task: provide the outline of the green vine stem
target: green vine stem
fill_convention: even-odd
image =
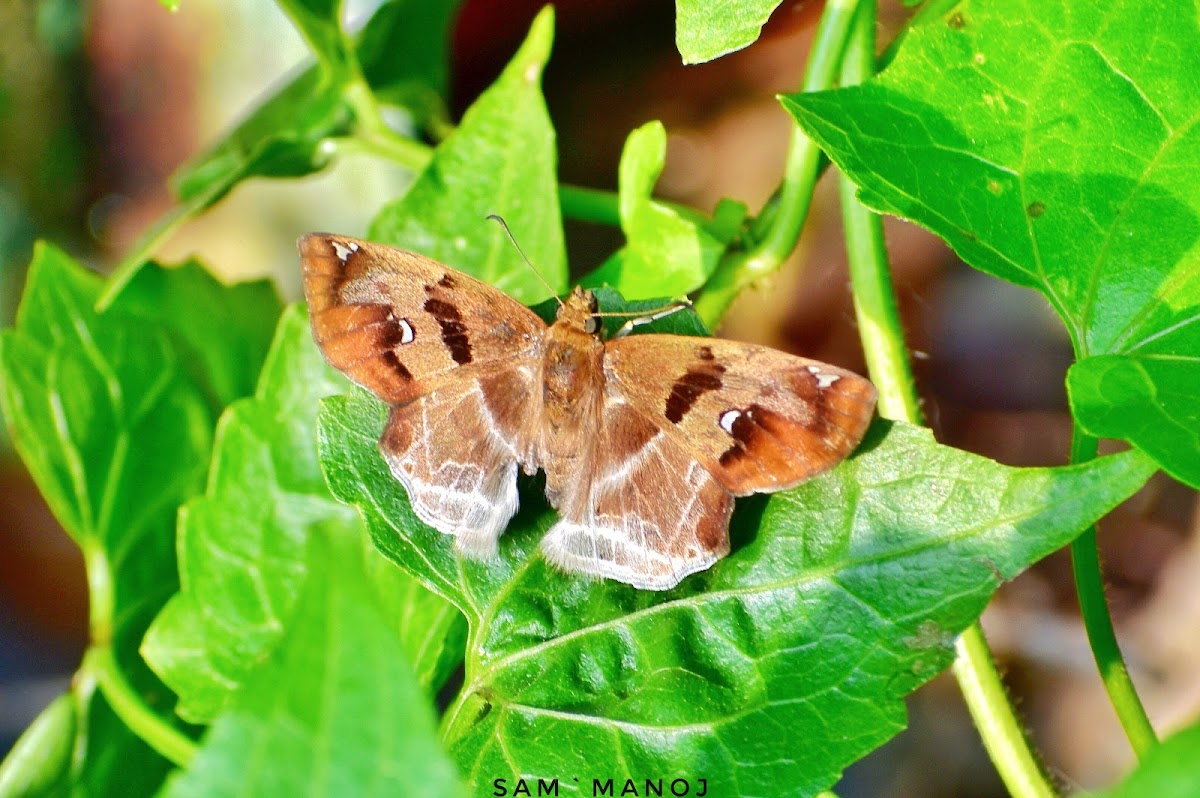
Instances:
[[[821,150],[794,121],[783,182],[774,203],[772,221],[763,238],[746,251],[732,255],[717,268],[695,304],[695,310],[710,329],[716,325],[734,299],[745,287],[778,269],[794,249],[807,215],[819,169]],[[832,88],[859,0],[828,0],[819,21],[802,88],[806,92]]]
[[[564,216],[580,221],[615,226],[619,226],[620,222],[618,195],[614,192],[561,183],[558,190],[560,207]]]
[[[91,644],[75,677],[75,692],[86,690],[85,685],[94,682],[123,723],[152,748],[177,766],[185,766],[194,757],[196,744],[147,705],[121,671],[112,648],[114,607],[112,566],[102,546],[90,536],[81,541],[85,560],[89,597],[89,632]]]
[[[838,177],[854,302],[869,373],[879,390],[879,412],[882,417],[922,424],[919,401],[909,363],[888,266],[881,219],[861,205],[855,197],[856,186],[842,174]],[[1056,794],[1030,746],[1007,695],[979,623],[971,625],[957,640],[953,671],[987,751],[1011,794],[1020,798],[1051,798]],[[875,0],[862,0],[842,69],[842,85],[852,85],[870,78],[875,72],[874,44]]]
[[[1010,793],[1017,798],[1053,798],[1056,794],[1030,746],[1009,699],[980,625],[976,623],[965,629],[956,642],[956,655],[953,672],[989,756]]]
[[[427,144],[399,135],[387,125],[374,94],[364,79],[358,78],[349,82],[342,90],[342,96],[355,115],[354,136],[364,149],[386,158],[416,174],[423,170],[432,157],[433,151]]]
[[[123,675],[110,646],[93,646],[86,653],[77,679],[93,679],[115,713],[129,729],[158,753],[178,767],[186,767],[195,756],[197,744],[149,707]]]
[[[1140,760],[1158,744],[1158,739],[1133,684],[1116,639],[1104,591],[1103,579],[1097,546],[1096,529],[1093,525],[1071,543],[1070,547],[1073,572],[1081,614],[1096,664],[1106,691],[1133,750]],[[1071,463],[1089,462],[1097,456],[1098,440],[1084,433],[1076,426],[1073,432]]]

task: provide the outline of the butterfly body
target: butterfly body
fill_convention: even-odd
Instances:
[[[538,466],[546,470],[548,500],[563,514],[578,514],[586,501],[585,480],[579,478],[593,459],[594,437],[589,432],[598,428],[602,415],[604,387],[603,364],[604,346],[597,332],[589,332],[589,328],[596,327],[596,301],[590,292],[577,288],[560,308],[555,322],[547,330],[544,338],[541,375],[542,395]]]
[[[687,575],[709,567],[729,551],[727,527],[735,496],[786,489],[834,465],[855,449],[871,417],[876,393],[869,382],[847,371],[766,348],[724,340],[652,334],[603,339],[594,295],[578,287],[564,300],[552,325],[497,289],[421,255],[340,236],[310,234],[299,241],[314,337],[328,361],[392,406],[379,447],[393,474],[404,484],[417,517],[456,539],[456,546],[468,556],[489,557],[517,506],[516,469],[546,471],[546,496],[561,518],[541,542],[546,559],[566,570],[612,578],[646,589],[669,589]]]

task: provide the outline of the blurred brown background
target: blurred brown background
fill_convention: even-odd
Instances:
[[[174,15],[149,0],[47,0],[0,5],[0,322],[11,323],[34,237],[48,237],[99,270],[111,266],[144,227],[170,206],[165,180],[181,162],[215,139],[306,54],[297,34],[272,4],[186,0]],[[782,173],[790,121],[773,96],[799,87],[819,2],[783,2],[756,45],[707,65],[683,67],[673,44],[674,5],[661,0],[564,0],[558,4],[558,35],[544,86],[558,133],[562,180],[612,190],[625,134],[648,119],[662,119],[669,133],[668,163],[658,187],[659,195],[707,210],[726,195],[760,209]],[[928,419],[940,441],[1017,466],[1065,463],[1071,435],[1063,382],[1071,347],[1041,296],[969,270],[931,234],[889,218],[887,230],[896,283]],[[1067,556],[1061,552],[1003,589],[983,620],[1019,707],[1050,770],[1067,790],[1108,785],[1128,767],[1132,756],[1099,683],[1077,614]],[[1100,538],[1116,628],[1150,715],[1163,732],[1194,718],[1200,708],[1200,645],[1187,633],[1200,619],[1200,557],[1195,493],[1160,475],[1101,526]],[[0,747],[4,751],[38,710],[66,685],[86,642],[86,594],[79,552],[56,525],[4,437],[0,450]],[[227,280],[271,274],[290,300],[299,296],[293,242],[298,232],[318,228],[360,234],[380,204],[402,191],[408,176],[367,159],[349,158],[325,174],[300,181],[252,181],[172,239],[159,254],[169,261],[196,254]],[[849,297],[834,182],[830,173],[821,181],[804,238],[785,270],[738,301],[721,332],[724,336],[752,340],[863,370]],[[952,680],[943,675],[910,698],[911,728],[846,773],[840,796],[1003,796]],[[455,116],[495,76],[524,34],[542,0],[467,0],[453,35]],[[569,252],[576,275],[597,265],[620,240],[615,229],[568,221]],[[905,19],[898,3],[884,3],[879,38],[885,44]],[[371,2],[351,3],[351,21],[369,16]]]

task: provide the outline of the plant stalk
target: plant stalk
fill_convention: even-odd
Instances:
[[[802,130],[799,125],[793,122],[784,179],[774,202],[772,219],[762,239],[745,252],[732,255],[719,265],[693,307],[710,329],[714,327],[740,292],[747,286],[778,269],[795,248],[810,206],[814,186],[819,173],[820,149]],[[833,87],[859,0],[828,0],[819,21],[802,88],[805,93]]]
[[[178,767],[186,767],[194,758],[197,744],[146,705],[136,691],[123,675],[110,647],[106,646],[92,646],[85,655],[80,672],[91,676],[116,714],[129,729],[158,753]]]
[[[1141,759],[1158,744],[1158,739],[1135,688],[1117,642],[1104,591],[1103,577],[1098,551],[1096,528],[1094,524],[1072,542],[1070,549],[1077,596],[1090,647],[1105,689],[1136,756]],[[1081,463],[1095,459],[1098,448],[1098,440],[1084,432],[1076,425],[1073,431],[1071,463]]]
[[[895,298],[880,217],[863,207],[855,197],[856,186],[844,175],[838,175],[854,303],[869,373],[879,392],[878,406],[881,417],[919,424],[923,422]],[[1020,798],[1051,798],[1056,794],[1031,748],[1004,687],[981,628],[977,622],[966,629],[956,642],[956,659],[952,668],[975,724],[992,761],[1011,794]],[[853,85],[868,79],[875,73],[874,38],[875,0],[862,0],[842,69],[842,86]]]

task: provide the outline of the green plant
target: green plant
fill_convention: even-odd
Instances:
[[[2,794],[257,794],[487,795],[556,779],[562,794],[592,794],[592,781],[684,780],[711,795],[814,795],[905,725],[904,696],[951,664],[995,764],[1014,795],[1052,795],[1004,692],[975,621],[999,584],[1061,546],[1071,545],[1088,633],[1114,704],[1145,767],[1117,794],[1194,793],[1198,776],[1179,767],[1200,745],[1193,730],[1159,747],[1119,657],[1106,612],[1091,525],[1159,469],[1200,485],[1200,279],[1193,264],[1200,209],[1194,6],[1168,1],[1154,27],[1141,23],[1136,4],[1073,3],[1069,11],[1017,3],[932,2],[918,12],[874,80],[873,3],[831,0],[823,11],[804,92],[782,98],[797,124],[777,198],[754,220],[738,202],[723,202],[712,216],[652,199],[666,138],[653,122],[629,135],[616,196],[557,184],[554,136],[538,82],[551,48],[553,15],[544,10],[506,70],[435,148],[398,136],[382,122],[381,105],[402,105],[434,136],[446,133],[444,34],[454,3],[385,2],[357,35],[342,32],[339,2],[280,0],[313,49],[316,62],[177,178],[178,205],[104,282],[49,245],[38,246],[16,325],[0,338],[4,410],[17,447],[53,509],[86,554],[91,595],[91,645],[70,692],[46,709],[0,769]],[[713,325],[738,290],[779,266],[797,239],[823,152],[840,168],[854,296],[881,415],[857,455],[836,470],[781,495],[740,500],[733,522],[734,554],[666,594],[568,577],[547,568],[535,547],[553,516],[530,484],[494,564],[460,562],[444,537],[419,524],[375,451],[383,408],[328,369],[311,345],[303,308],[282,309],[269,285],[220,286],[195,263],[169,270],[143,263],[157,241],[250,176],[289,177],[317,171],[349,148],[412,167],[414,184],[370,224],[370,238],[420,250],[501,285],[527,303],[546,292],[483,216],[502,212],[547,281],[567,288],[561,214],[621,225],[627,241],[585,284],[609,283],[629,300],[696,292],[699,320]],[[1070,467],[1013,469],[937,443],[921,426],[876,217],[867,207],[913,219],[942,235],[975,268],[1042,292],[1070,330],[1077,358],[1067,377],[1077,434]],[[678,0],[678,42],[685,61],[704,60],[749,43],[777,2]],[[462,663],[465,677],[436,730],[430,698]],[[1131,451],[1096,459],[1097,436],[1128,440]],[[682,313],[664,323],[696,328]]]

